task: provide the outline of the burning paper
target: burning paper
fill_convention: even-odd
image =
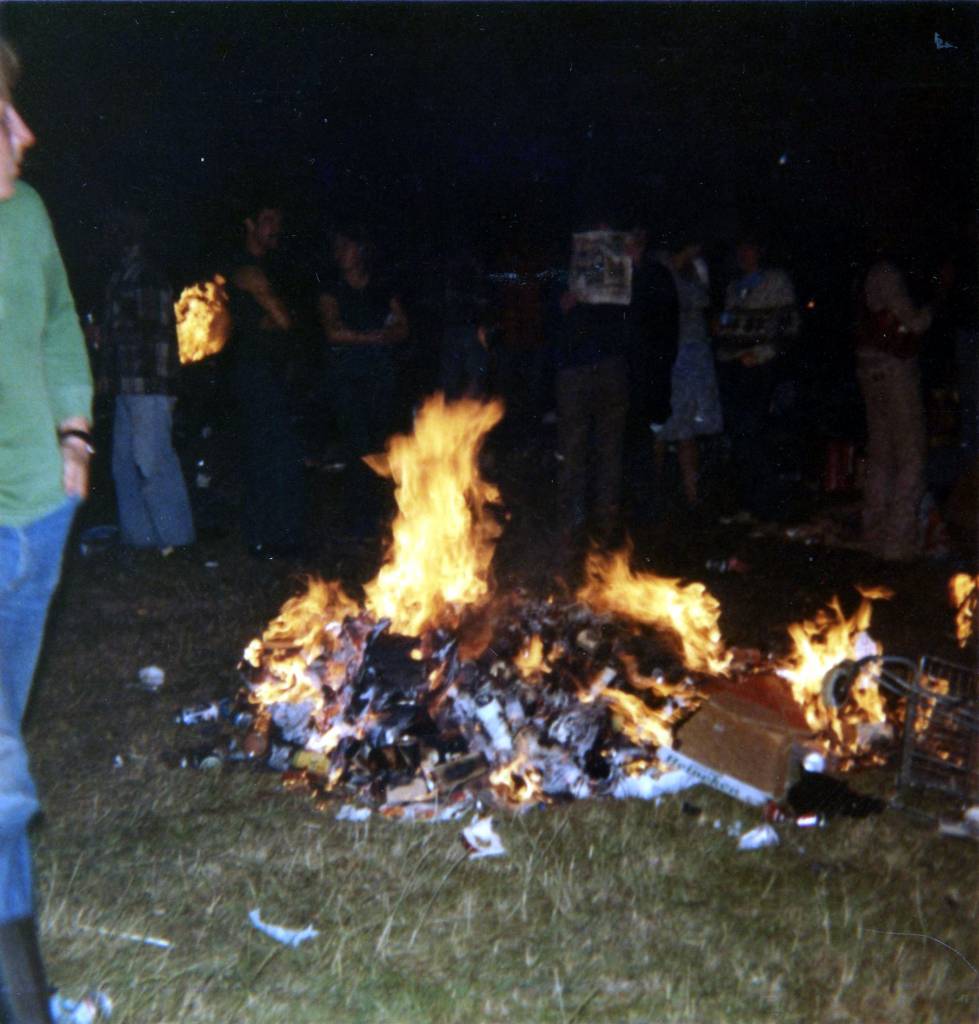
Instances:
[[[979,576],[974,577],[963,573],[958,573],[949,580],[949,601],[956,610],[956,637],[960,647],[965,647],[973,634],[977,605],[979,601]]]
[[[684,778],[668,771],[667,761],[705,782],[704,764],[731,781],[726,792],[762,794],[777,788],[796,755],[795,733],[826,754],[853,756],[887,718],[872,667],[861,674],[838,707],[823,706],[822,678],[837,662],[879,652],[866,633],[872,601],[887,595],[866,590],[858,612],[848,618],[838,604],[790,630],[795,648],[784,659],[757,657],[749,667],[737,662],[720,635],[720,605],[702,583],[663,578],[631,568],[628,550],[588,558],[585,583],[572,602],[492,589],[492,561],[500,526],[498,491],[478,473],[482,441],[503,414],[500,404],[434,397],[418,412],[413,435],[395,437],[370,465],[393,480],[398,510],[382,569],[365,587],[363,606],[350,598],[338,583],[312,579],[306,592],[288,601],[260,638],[249,643],[241,665],[244,687],[237,699],[248,734],[235,740],[238,756],[278,767],[286,786],[371,808],[401,820],[446,820],[475,802],[516,810],[559,799],[634,795],[653,798]],[[727,752],[723,764],[671,758],[678,728],[696,720],[723,684],[729,693],[759,675],[794,723],[788,745],[773,744],[771,784],[742,777],[738,748]]]
[[[184,289],[174,306],[180,364],[198,362],[221,351],[227,342],[232,326],[224,277],[216,275],[211,281],[191,285]]]

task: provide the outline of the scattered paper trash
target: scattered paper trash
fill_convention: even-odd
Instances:
[[[778,834],[770,824],[764,824],[753,829],[741,836],[738,842],[738,849],[745,852],[779,844]]]
[[[106,937],[150,946],[161,949],[169,949],[173,946],[169,940],[153,936],[113,930],[98,926],[78,924],[79,930],[91,932]]]
[[[677,793],[700,784],[701,780],[681,769],[676,769],[656,776],[646,773],[634,776],[625,776],[617,781],[611,793],[617,799],[633,798],[651,800],[661,796]]]
[[[117,526],[110,524],[90,527],[82,531],[79,538],[79,552],[84,557],[104,551],[117,543],[119,532]]]
[[[67,999],[57,992],[52,995],[50,1002],[50,1012],[54,1024],[93,1024],[98,1021],[109,1020],[112,1016],[113,1002],[105,992],[97,991],[86,995],[79,1000]]]
[[[504,856],[506,851],[499,836],[493,828],[492,816],[482,817],[474,816],[472,823],[460,833],[460,838],[473,860],[487,857]]]
[[[939,824],[939,833],[944,836],[969,839],[979,841],[979,804],[967,808],[960,821],[948,820],[941,820]]]
[[[150,665],[140,669],[138,673],[139,684],[144,689],[150,692],[154,692],[158,690],[163,686],[165,679],[165,672],[163,668],[155,665]]]
[[[336,815],[336,820],[341,821],[347,821],[360,822],[368,820],[372,814],[371,808],[365,807],[356,807],[347,803],[341,807]]]
[[[249,912],[248,916],[251,923],[254,927],[276,941],[293,948],[308,940],[315,938],[319,935],[319,931],[311,926],[298,930],[270,924],[262,921],[259,908],[255,908]]]

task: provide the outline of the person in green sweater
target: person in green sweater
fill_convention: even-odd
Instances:
[[[84,341],[63,264],[43,202],[32,188],[18,179],[22,154],[35,140],[11,102],[10,85],[18,64],[12,50],[0,39],[0,397],[0,1020],[24,1024],[51,1021],[47,987],[37,933],[27,825],[39,808],[21,728],[40,649],[48,607],[60,576],[63,551],[76,507],[86,495],[92,446],[89,432],[92,382]]]

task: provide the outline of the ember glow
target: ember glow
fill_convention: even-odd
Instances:
[[[220,275],[216,275],[211,281],[191,285],[184,289],[174,306],[180,363],[185,364],[198,362],[221,351],[227,342],[231,329],[231,318],[228,306],[228,296],[225,288],[226,280]]]
[[[397,436],[368,464],[393,481],[398,510],[382,569],[366,587],[362,608],[336,584],[314,579],[246,650],[242,664],[253,725],[243,745],[287,770],[287,781],[320,793],[345,793],[373,803],[390,816],[438,818],[455,813],[476,794],[517,809],[550,799],[620,793],[625,782],[659,773],[656,750],[673,746],[675,729],[702,707],[711,683],[742,678],[720,634],[720,605],[701,583],[667,579],[631,569],[629,551],[588,556],[585,582],[573,603],[493,592],[491,567],[500,525],[498,490],[479,476],[481,442],[503,414],[502,405],[465,400],[450,404],[437,394],[419,411],[412,436]],[[780,662],[770,661],[825,748],[851,756],[860,750],[860,731],[887,721],[872,671],[858,678],[842,708],[827,707],[821,699],[823,678],[838,662],[880,652],[866,634],[872,601],[890,594],[864,590],[858,610],[848,618],[837,601],[812,620],[789,628],[795,649]]]
[[[979,575],[975,576],[959,573],[952,577],[949,582],[949,599],[956,612],[956,635],[960,647],[964,647],[973,635],[977,604],[979,600]]]

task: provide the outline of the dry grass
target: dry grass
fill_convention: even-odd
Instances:
[[[281,571],[247,562],[227,540],[192,558],[71,559],[39,681],[30,739],[48,817],[35,836],[43,934],[52,976],[68,995],[95,985],[112,993],[118,1021],[145,1024],[376,1022],[854,1022],[964,1024],[979,1017],[979,863],[974,846],[942,839],[898,814],[811,831],[786,829],[780,847],[740,854],[726,828],[757,822],[751,810],[701,788],[686,796],[703,809],[699,818],[681,812],[680,801],[571,804],[497,821],[508,857],[475,862],[463,860],[457,825],[344,824],[279,788],[276,776],[245,771],[169,770],[161,752],[192,739],[171,722],[176,706],[233,690],[237,654],[296,584]],[[723,580],[729,627],[742,640],[766,636],[797,605],[811,607],[862,574],[862,567],[830,559],[807,576],[803,557],[778,553],[779,578]],[[923,616],[943,584],[938,575],[898,589],[907,610],[883,625],[897,633],[919,629],[925,649],[938,653],[943,608]],[[246,913],[257,906],[269,922],[319,928],[320,938],[291,951],[250,928]],[[168,672],[165,690],[152,696],[131,687],[139,665],[161,663]],[[693,573],[704,552],[673,543],[666,570]],[[173,945],[163,950],[119,935],[163,937]]]

